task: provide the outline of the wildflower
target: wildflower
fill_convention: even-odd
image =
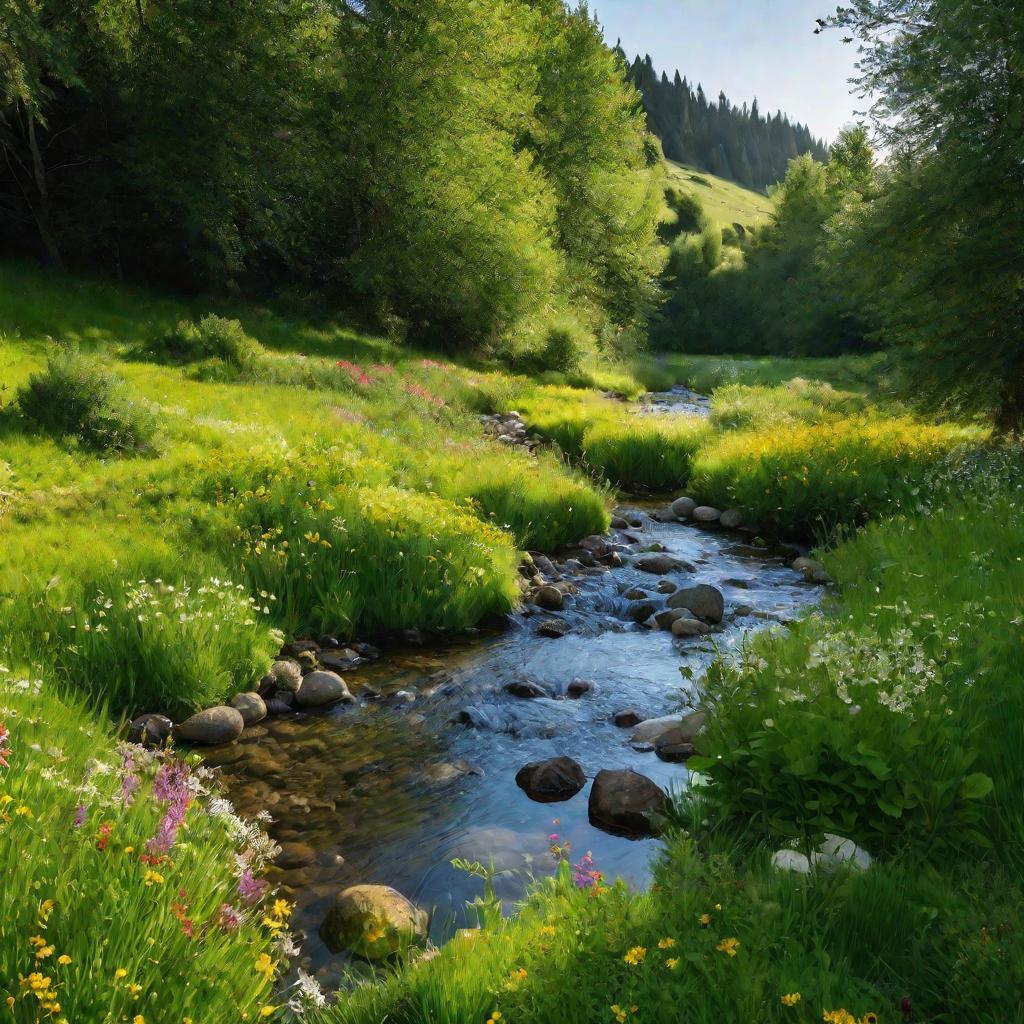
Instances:
[[[79,829],[84,825],[86,814],[86,807],[83,805],[79,805],[76,809],[73,826],[75,829]]]
[[[272,960],[268,954],[264,952],[258,955],[255,965],[255,972],[263,975],[265,980],[269,982],[273,979],[277,966],[276,962]]]
[[[129,983],[126,987],[126,989],[133,998],[137,999],[143,990],[141,985],[134,983]]]
[[[703,913],[699,919],[700,926],[707,927],[711,922],[711,916],[707,913]]]
[[[554,936],[556,933],[556,928],[552,925],[543,925],[539,930],[539,934],[547,936]]]
[[[229,904],[225,903],[220,908],[217,915],[217,923],[222,930],[227,931],[232,931],[240,927],[243,921],[243,914]]]
[[[734,937],[730,937],[722,940],[716,945],[716,950],[725,953],[731,957],[735,957],[740,943],[738,939]]]
[[[262,1018],[266,1018],[271,1016],[277,1011],[277,1007],[270,1005],[265,1005],[260,1009],[259,1016]]]
[[[527,978],[528,972],[524,968],[520,967],[514,972],[514,976],[519,980],[523,980]]]
[[[67,966],[73,962],[71,957],[66,954],[63,954],[57,958],[57,963],[63,966]]]
[[[289,1009],[296,1013],[300,1014],[311,1008],[321,1008],[326,1005],[326,998],[321,989],[318,981],[299,967],[297,974],[298,979],[293,986],[296,992],[295,996],[288,1003]]]
[[[670,937],[659,939],[658,946],[659,949],[667,949],[673,947],[676,943],[675,939]]]
[[[239,877],[238,886],[238,891],[243,901],[251,905],[257,903],[264,895],[268,887],[266,882],[257,878],[246,868]]]
[[[801,999],[801,995],[798,991],[793,993],[785,994],[780,997],[780,1001],[784,1006],[793,1007],[799,1003]]]
[[[111,834],[113,830],[113,823],[109,821],[104,821],[99,827],[97,831],[96,844],[98,850],[104,851],[108,848]]]
[[[858,1024],[856,1018],[848,1011],[844,1009],[837,1009],[839,1010],[825,1011],[822,1018],[824,1024]]]
[[[9,738],[9,732],[5,726],[4,723],[0,722],[0,768],[5,768],[9,767],[7,759],[10,755]]]
[[[645,947],[639,946],[635,946],[626,953],[623,958],[624,962],[632,966],[639,966],[644,960],[647,951]]]
[[[33,816],[31,809],[25,805],[20,805],[15,811],[15,815],[23,817],[32,818]]]
[[[500,1011],[494,1010],[491,1014],[487,1019],[486,1024],[497,1024],[502,1019],[502,1015]]]
[[[720,903],[716,903],[713,909],[720,912],[722,910],[722,906]]]
[[[145,1024],[145,1019],[143,1015],[139,1014],[133,1018],[132,1024]]]
[[[679,962],[679,958],[667,958],[665,964],[667,969],[675,971],[678,966]]]

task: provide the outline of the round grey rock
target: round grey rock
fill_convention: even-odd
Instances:
[[[340,702],[352,703],[356,700],[349,691],[343,679],[332,671],[314,671],[303,677],[301,684],[295,696],[297,705],[304,708],[324,706]]]
[[[681,638],[707,635],[711,632],[710,627],[699,620],[690,618],[684,616],[674,620],[671,626],[671,630],[674,636]]]
[[[671,506],[673,514],[680,519],[687,519],[692,516],[697,505],[695,500],[687,496],[681,496],[674,501]]]
[[[698,506],[693,511],[692,515],[694,520],[699,523],[707,524],[711,524],[719,522],[722,514],[720,510],[711,506]]]
[[[197,713],[175,727],[174,734],[177,739],[190,743],[206,745],[217,745],[234,742],[240,736],[244,728],[244,720],[240,712],[233,707],[217,706]]]
[[[714,587],[706,584],[701,584],[691,588],[684,588],[677,591],[670,596],[667,603],[670,608],[688,608],[695,617],[714,624],[720,623],[724,616],[724,597],[721,591]]]
[[[556,587],[549,585],[545,585],[537,590],[534,596],[534,603],[545,610],[552,611],[559,611],[563,609],[564,605],[564,594]]]
[[[248,727],[256,724],[267,717],[267,710],[265,702],[258,693],[252,692],[237,694],[230,704],[242,715],[244,725]]]
[[[668,799],[664,791],[646,776],[629,770],[606,770],[599,771],[591,789],[588,805],[588,814],[591,824],[605,831],[634,838],[656,835],[657,827],[651,817],[666,811],[668,807]]]
[[[719,521],[721,526],[728,529],[736,529],[742,525],[743,521],[743,516],[740,510],[734,508],[722,511]]]
[[[586,784],[586,776],[579,763],[568,757],[560,756],[541,761],[530,763],[521,768],[515,778],[517,785],[533,800],[544,803],[561,802],[569,799],[577,794]]]

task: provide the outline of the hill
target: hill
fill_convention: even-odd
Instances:
[[[669,171],[669,182],[681,186],[698,197],[709,219],[721,227],[725,227],[738,223],[746,227],[756,226],[766,221],[773,209],[770,199],[762,193],[754,191],[727,179],[690,166],[667,160]]]

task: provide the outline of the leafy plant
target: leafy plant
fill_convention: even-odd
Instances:
[[[128,397],[126,385],[122,379],[104,368],[99,362],[68,347],[63,347],[49,357],[46,371],[32,375],[18,393],[18,404],[24,418],[36,428],[60,437],[73,437],[87,447],[114,455],[146,453],[154,451],[158,420],[151,411]]]

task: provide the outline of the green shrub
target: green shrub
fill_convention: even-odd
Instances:
[[[213,359],[219,360],[236,369],[252,369],[258,361],[262,349],[257,341],[247,335],[238,320],[228,319],[208,313],[197,322],[181,320],[175,328],[156,343],[152,350],[153,354],[181,362],[196,362]]]
[[[72,437],[88,448],[115,455],[152,452],[157,432],[157,420],[153,413],[128,397],[126,384],[121,378],[103,368],[96,360],[65,347],[50,356],[46,371],[32,375],[18,393],[18,404],[24,418],[37,429],[59,437]]]
[[[701,238],[701,252],[705,265],[710,269],[715,269],[721,263],[722,257],[723,240],[722,231],[717,225],[711,224],[703,232]]]
[[[662,491],[684,486],[690,477],[693,458],[708,434],[706,420],[700,417],[675,416],[671,417],[637,416],[626,414],[614,420],[602,421],[586,429],[583,440],[583,456],[585,463],[592,471],[617,484]]]
[[[546,332],[543,346],[539,354],[539,361],[543,368],[563,373],[571,373],[579,370],[587,345],[586,334],[582,329],[572,324],[565,323],[549,326]]]

